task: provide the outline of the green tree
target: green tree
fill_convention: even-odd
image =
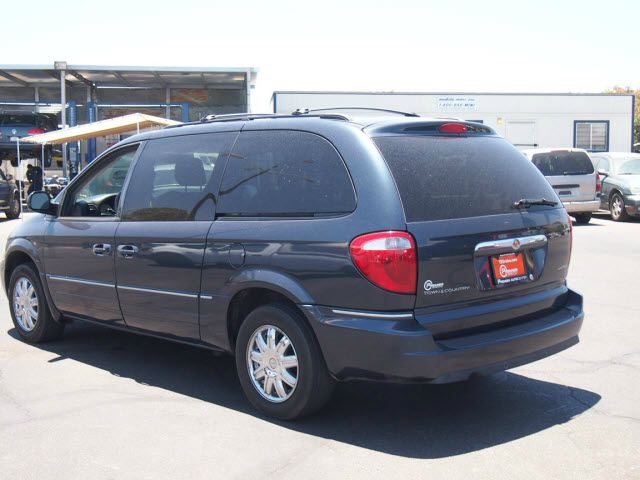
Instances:
[[[640,89],[636,90],[633,89],[628,86],[626,87],[615,86],[610,89],[605,91],[605,93],[620,94],[633,94],[635,97],[635,105],[634,120],[635,118],[634,127],[635,125],[634,134],[634,144],[640,143]]]

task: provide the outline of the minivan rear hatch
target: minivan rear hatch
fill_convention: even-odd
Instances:
[[[552,188],[536,167],[508,142],[489,131],[481,130],[474,133],[440,134],[431,127],[428,134],[421,134],[415,126],[410,132],[369,132],[386,161],[396,182],[404,208],[408,231],[415,237],[418,253],[418,281],[415,307],[422,312],[443,312],[500,302],[508,309],[510,299],[536,293],[546,291],[559,295],[566,291],[564,284],[570,256],[571,244],[569,218]],[[541,303],[548,307],[554,302],[554,298],[547,298]]]
[[[532,163],[536,166],[547,179],[562,201],[587,201],[596,199],[596,174],[592,163],[588,155],[584,151],[561,150],[554,150],[547,152],[534,153],[531,158]]]

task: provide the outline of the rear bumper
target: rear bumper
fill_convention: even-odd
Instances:
[[[488,373],[505,370],[543,358],[576,344],[583,319],[582,296],[569,290],[564,304],[551,311],[547,310],[535,316],[527,316],[525,320],[500,328],[489,328],[476,333],[436,340],[433,334],[416,321],[411,313],[363,312],[349,312],[328,307],[303,306],[318,339],[328,367],[333,376],[341,380],[357,378],[382,381],[443,383],[463,380],[475,373]]]
[[[586,213],[598,211],[600,208],[600,199],[593,200],[585,201],[563,202],[564,206],[569,213]]]

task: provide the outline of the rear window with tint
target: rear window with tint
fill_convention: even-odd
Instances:
[[[593,165],[587,154],[583,152],[571,152],[565,151],[563,152],[551,152],[534,154],[532,157],[533,164],[546,176],[579,175],[591,174],[595,172]]]
[[[547,181],[533,165],[517,150],[503,139],[494,137],[452,137],[410,136],[374,137],[375,142],[389,166],[398,187],[408,222],[450,219],[509,213],[514,212],[513,203],[523,198],[543,198],[559,201],[555,193]],[[532,209],[549,208],[532,206]]]
[[[12,125],[19,126],[24,125],[29,126],[37,124],[37,120],[35,115],[31,114],[2,114],[0,117],[0,124],[5,125]]]

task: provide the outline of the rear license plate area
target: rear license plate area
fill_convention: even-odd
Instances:
[[[519,252],[517,253],[508,253],[492,256],[490,258],[495,285],[499,286],[519,282],[528,278],[528,274],[523,252]]]

